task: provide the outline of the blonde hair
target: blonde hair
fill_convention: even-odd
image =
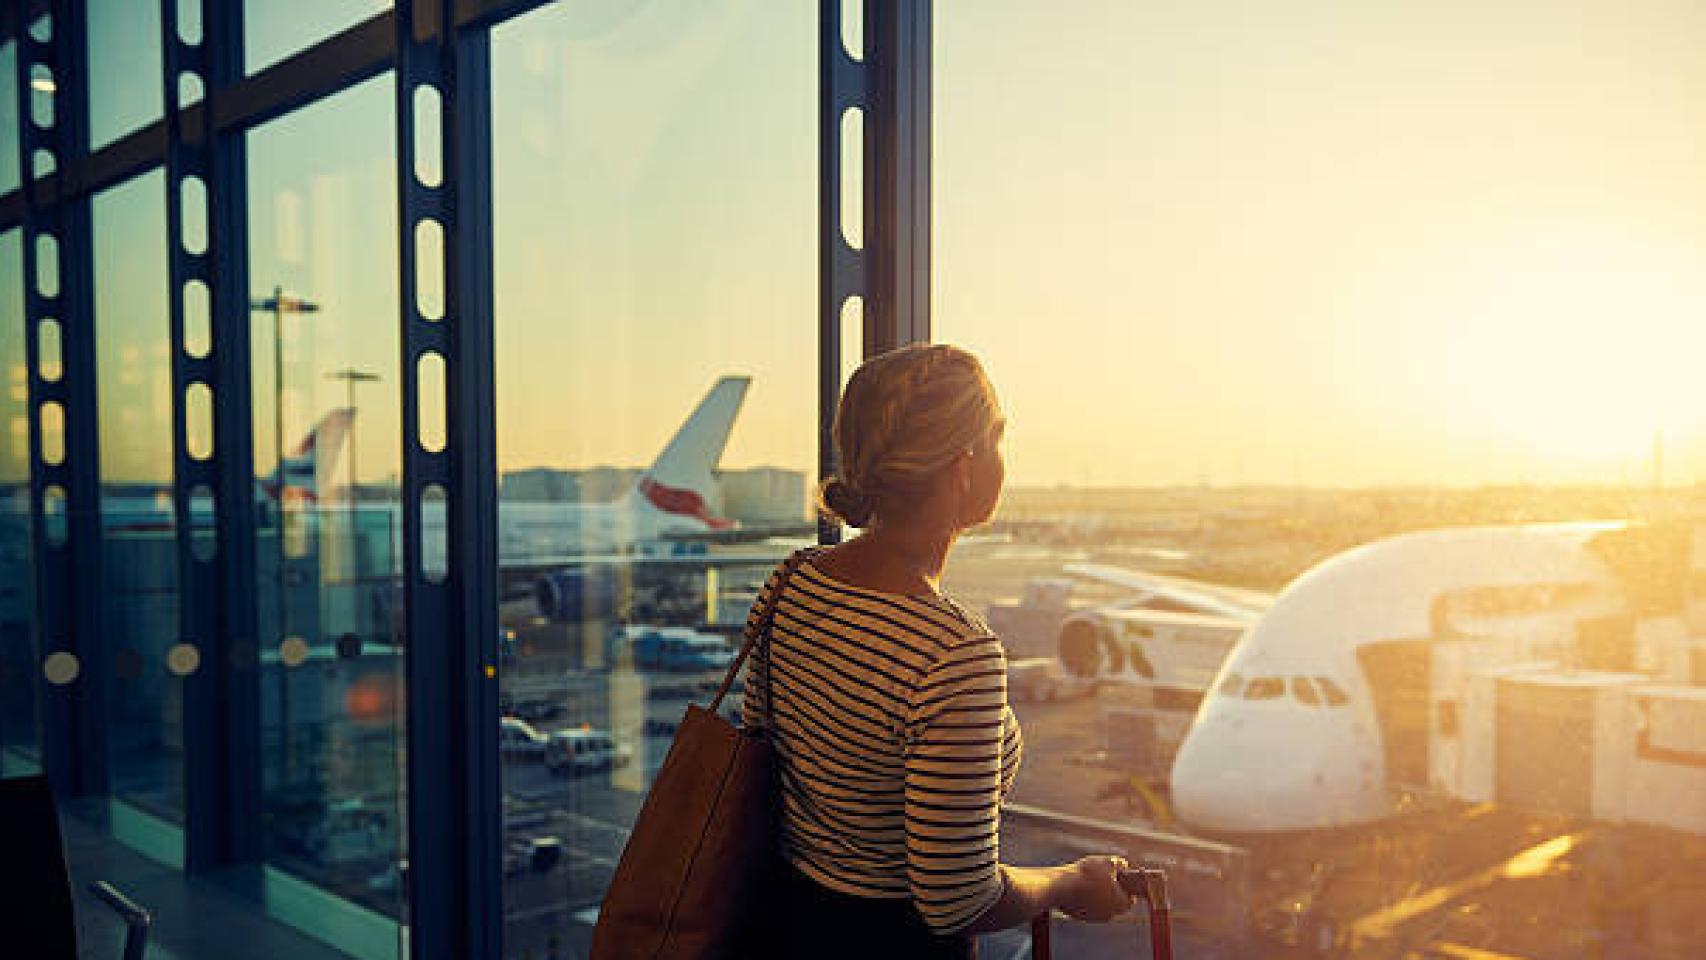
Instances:
[[[850,378],[839,403],[832,430],[839,473],[825,478],[817,495],[820,511],[860,529],[897,506],[926,492],[936,476],[956,458],[988,438],[1001,417],[994,390],[977,358],[963,349],[945,344],[912,344],[866,360]]]

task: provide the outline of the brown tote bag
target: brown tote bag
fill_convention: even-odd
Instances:
[[[733,957],[750,945],[752,906],[770,881],[776,856],[778,802],[773,748],[764,730],[738,729],[716,712],[755,643],[768,641],[777,601],[804,552],[790,556],[758,626],[747,639],[708,708],[690,705],[634,825],[600,909],[592,941],[590,960],[708,960]],[[762,679],[765,725],[771,723],[768,669]]]

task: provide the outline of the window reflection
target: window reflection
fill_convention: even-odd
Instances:
[[[168,669],[167,653],[179,640],[176,519],[172,498],[173,422],[164,175],[157,170],[97,196],[93,202],[96,351],[99,419],[102,570],[106,582],[101,601],[106,651],[137,669],[113,671],[108,701],[109,757],[113,794],[151,815],[181,824],[183,817],[183,680]],[[87,674],[97,677],[107,664],[88,664]]]
[[[127,0],[89,0],[87,15],[89,93],[88,118],[91,147],[97,149],[161,116],[163,111],[160,4]]]
[[[32,629],[34,613],[35,579],[32,558],[29,473],[30,469],[27,360],[25,347],[22,286],[13,282],[0,291],[0,427],[0,774],[9,775],[32,772],[40,766],[40,738],[36,711],[37,667]],[[16,278],[22,275],[21,231],[0,232],[0,277]]]
[[[18,145],[20,134],[16,80],[17,76],[17,49],[15,41],[0,42],[0,194],[16,189],[20,182]]]
[[[688,702],[702,702],[731,659],[731,636],[768,567],[788,549],[760,535],[778,531],[802,542],[815,533],[804,509],[815,466],[816,268],[815,10],[808,5],[675,0],[651,5],[555,5],[498,27],[493,33],[499,504],[503,630],[505,949],[508,956],[585,956],[592,918],[630,825]],[[739,104],[738,110],[706,110],[710,102]],[[561,860],[538,854],[561,843]]]
[[[332,894],[328,906],[366,940],[396,945],[395,921],[402,916],[405,829],[399,797],[403,774],[400,536],[397,293],[392,88],[388,76],[367,83],[248,133],[252,372],[257,524],[256,566],[261,675],[265,857],[270,869]],[[313,936],[335,929],[309,915],[285,917]]]

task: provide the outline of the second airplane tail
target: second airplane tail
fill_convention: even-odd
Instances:
[[[712,529],[724,529],[733,525],[714,513],[719,499],[715,473],[750,384],[750,376],[725,376],[718,380],[689,416],[653,463],[640,478],[633,493],[652,508],[664,513],[697,518]]]

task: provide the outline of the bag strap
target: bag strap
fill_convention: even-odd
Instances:
[[[789,556],[784,563],[776,586],[762,612],[757,626],[746,638],[735,660],[731,665],[710,704],[709,711],[716,713],[732,683],[760,638],[768,639],[779,600],[791,576],[808,555],[817,551],[811,549],[802,549]],[[765,721],[768,727],[770,709],[768,656],[763,680]]]

